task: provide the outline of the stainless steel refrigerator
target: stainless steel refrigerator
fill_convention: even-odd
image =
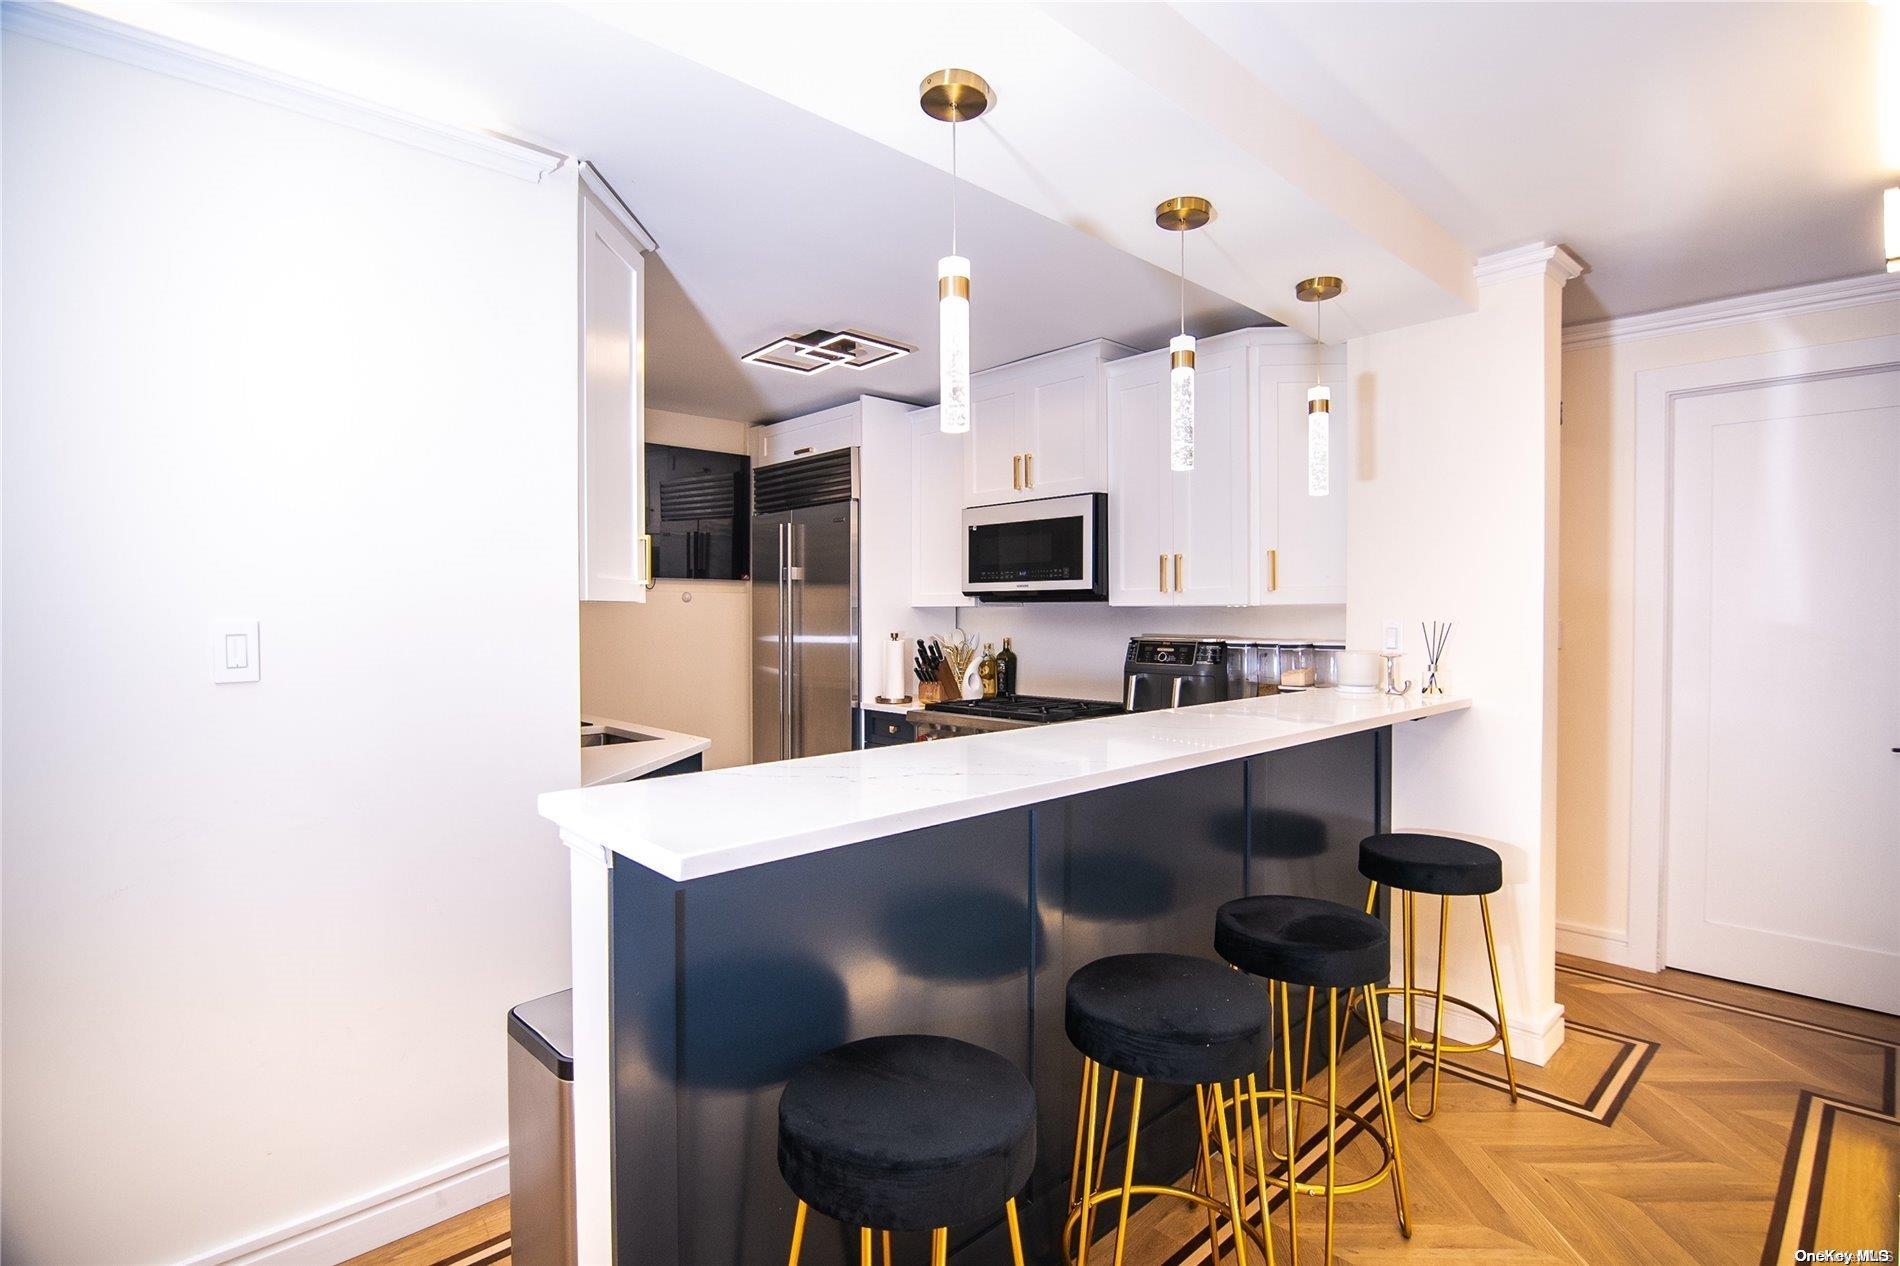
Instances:
[[[859,696],[858,451],[852,448],[756,469],[753,478],[752,561],[753,703],[753,759],[760,762],[846,751],[853,747],[852,723]]]

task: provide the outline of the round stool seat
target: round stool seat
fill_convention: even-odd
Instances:
[[[1360,845],[1359,870],[1365,877],[1377,883],[1402,890],[1439,895],[1485,895],[1499,890],[1502,885],[1502,868],[1500,855],[1486,846],[1463,840],[1429,834],[1392,833],[1370,836]]]
[[[1389,941],[1386,926],[1375,917],[1335,902],[1300,896],[1270,895],[1237,899],[1221,905],[1216,917],[1215,949],[1223,958],[1246,972],[1278,982],[1326,988],[1348,988],[1372,984],[1388,975]]]
[[[1264,1034],[1270,1015],[1267,996],[1255,983],[1211,960],[1175,954],[1141,953],[1101,958],[1076,971],[1067,985],[1065,1025],[1070,1041],[1086,1057],[1112,1070],[1165,1083],[1188,1085],[1241,1079],[1265,1066]]]
[[[860,1040],[827,1051],[790,1078],[779,1104],[779,1169],[790,1188],[805,1204],[846,1225],[897,1231],[920,1231],[990,1219],[1028,1183],[1035,1157],[1035,1099],[1027,1079],[1003,1056],[969,1043],[939,1036],[893,1035]]]

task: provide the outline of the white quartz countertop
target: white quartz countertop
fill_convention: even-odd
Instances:
[[[592,715],[583,715],[580,720],[587,725],[598,726],[608,731],[642,736],[638,741],[581,748],[581,787],[589,788],[633,780],[709,748],[710,739],[659,728]]]
[[[540,814],[556,823],[570,845],[590,851],[608,850],[674,880],[691,880],[890,835],[1469,708],[1469,699],[1346,695],[1329,688],[1164,711],[1140,713],[713,771],[664,779],[544,793],[539,799]]]

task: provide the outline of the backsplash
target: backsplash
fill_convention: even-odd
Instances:
[[[1011,637],[1020,660],[1019,687],[1020,693],[1113,700],[1121,693],[1123,655],[1130,637],[1153,633],[1291,640],[1340,640],[1345,636],[1346,621],[1344,605],[1253,608],[1133,608],[1094,603],[989,605],[959,610],[957,625],[1000,648],[1003,636]],[[912,637],[944,631],[935,627],[907,632]]]

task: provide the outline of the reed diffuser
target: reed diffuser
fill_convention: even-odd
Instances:
[[[1441,658],[1453,627],[1451,622],[1440,623],[1435,621],[1428,627],[1421,621],[1421,630],[1424,636],[1427,658],[1421,690],[1421,696],[1441,696],[1444,692],[1439,680]]]

